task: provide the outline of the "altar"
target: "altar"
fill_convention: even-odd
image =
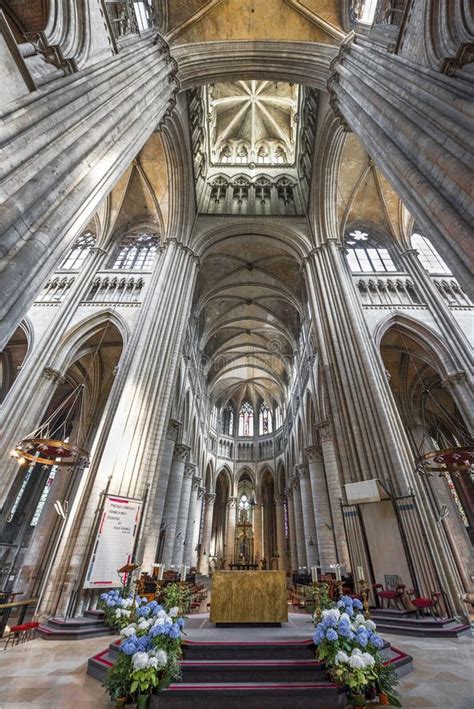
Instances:
[[[288,613],[286,575],[285,571],[218,571],[214,572],[212,579],[210,613],[210,622],[218,625],[225,624],[280,624],[288,621]]]

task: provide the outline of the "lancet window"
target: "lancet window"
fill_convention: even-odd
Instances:
[[[112,267],[115,270],[125,270],[142,271],[151,270],[155,261],[159,245],[159,237],[153,234],[143,233],[136,235],[131,235],[124,238],[120,243],[119,250]]]
[[[452,274],[450,270],[431,243],[429,239],[417,233],[414,233],[411,238],[412,247],[418,251],[418,258],[426,271],[431,274],[448,275]]]
[[[259,435],[265,435],[271,433],[273,429],[272,422],[272,416],[271,412],[269,408],[265,402],[263,402],[260,408],[259,413]]]
[[[94,233],[90,231],[85,231],[82,235],[77,238],[71,250],[60,267],[63,269],[80,271],[91,248],[94,247],[96,241],[96,237]]]
[[[275,410],[275,428],[277,429],[281,427],[283,422],[282,421],[282,414],[280,406],[277,406]]]
[[[347,252],[347,258],[350,268],[353,273],[382,272],[396,272],[397,268],[394,263],[388,249],[379,240],[365,232],[356,229],[350,232],[346,240]]]
[[[234,414],[233,410],[231,406],[227,406],[223,412],[223,433],[230,436],[233,436],[234,424]]]
[[[254,412],[253,408],[250,403],[247,401],[242,404],[239,413],[239,436],[254,436]]]

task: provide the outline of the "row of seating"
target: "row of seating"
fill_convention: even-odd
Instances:
[[[1,650],[6,650],[9,644],[13,646],[26,642],[26,641],[34,639],[36,630],[39,626],[39,622],[33,621],[11,626],[8,633],[1,638],[4,645]]]

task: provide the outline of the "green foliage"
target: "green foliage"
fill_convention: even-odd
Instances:
[[[375,669],[377,674],[377,678],[375,684],[378,691],[387,694],[391,706],[401,707],[400,695],[396,689],[396,688],[399,683],[399,679],[395,668],[392,663],[384,664],[382,657],[376,664]]]
[[[112,667],[109,669],[103,684],[112,700],[127,696],[131,693],[131,682],[130,678],[131,664],[130,657],[121,653]]]
[[[190,610],[191,596],[189,588],[186,585],[178,583],[173,583],[167,585],[163,590],[160,596],[160,602],[167,610],[178,607],[178,615],[181,616]]]
[[[353,668],[345,664],[338,664],[331,668],[330,673],[331,677],[336,684],[347,686],[350,690],[352,694],[364,694],[367,687],[377,679],[376,667]]]

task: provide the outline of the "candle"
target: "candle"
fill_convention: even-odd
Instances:
[[[364,571],[362,567],[360,566],[358,566],[357,569],[358,573],[358,577],[359,581],[363,581],[364,579]]]
[[[162,580],[163,578],[164,568],[164,564],[160,564],[158,565],[159,567],[158,576],[158,580]]]
[[[184,582],[186,581],[187,567],[184,565],[182,565],[181,568],[181,573],[180,580]]]
[[[312,581],[313,583],[317,583],[318,579],[317,572],[317,568],[318,567],[315,566],[311,567],[311,573]]]
[[[336,581],[341,581],[341,568],[340,564],[336,564],[335,569],[335,575]]]

